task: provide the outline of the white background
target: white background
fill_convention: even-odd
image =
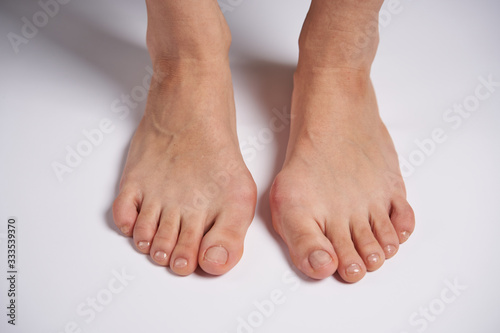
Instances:
[[[222,277],[208,277],[200,271],[188,277],[178,277],[135,250],[130,240],[118,234],[110,213],[129,142],[145,104],[139,105],[123,120],[110,108],[114,100],[141,84],[150,63],[144,40],[146,23],[145,4],[138,0],[74,0],[62,6],[57,14],[15,53],[6,35],[10,32],[21,34],[22,16],[31,19],[41,9],[36,1],[1,0],[0,9],[0,248],[1,332],[91,332],[389,332],[500,332],[499,206],[500,192],[500,86],[459,124],[442,119],[448,109],[472,97],[481,77],[500,82],[499,1],[434,0],[420,1],[401,0],[397,12],[383,18],[380,49],[372,71],[381,112],[402,158],[421,163],[406,178],[409,200],[416,212],[417,226],[412,238],[378,272],[370,273],[358,284],[343,284],[336,276],[320,281],[310,281],[292,267],[285,247],[272,230],[266,192],[282,163],[287,137],[286,131],[274,134],[274,138],[247,163],[260,189],[256,217],[247,235],[245,253],[237,267]],[[297,57],[297,38],[309,1],[289,0],[246,0],[225,13],[233,33],[232,60],[240,141],[259,134],[269,126],[273,108],[289,110],[292,74]],[[81,131],[94,129],[107,117],[115,127],[71,173],[58,180],[51,165],[55,160],[64,163],[67,145],[74,148],[84,137]],[[7,325],[6,228],[8,216],[18,217],[18,247],[17,326]],[[420,162],[416,140],[426,140],[437,127],[443,130],[447,138]],[[111,282],[113,291],[120,286],[112,274],[123,271],[134,279],[114,295],[108,289]],[[91,316],[87,300],[98,297],[106,304]],[[269,306],[272,293],[281,293],[280,304]],[[453,293],[446,283],[457,283],[465,289]],[[420,312],[430,308],[427,320]]]

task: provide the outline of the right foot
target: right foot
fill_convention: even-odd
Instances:
[[[172,61],[156,54],[163,45],[172,45],[171,41],[165,42],[151,33],[153,13],[149,13],[150,19],[148,37],[155,73],[145,113],[132,140],[121,182],[119,193],[113,205],[113,213],[116,224],[125,235],[133,237],[135,245],[140,252],[150,255],[158,265],[169,266],[178,275],[187,275],[193,272],[198,265],[207,273],[219,275],[231,269],[242,257],[244,237],[254,215],[256,200],[256,186],[241,156],[236,131],[234,101],[227,53],[207,49],[208,59],[199,55],[204,46],[198,45],[194,57],[184,57],[190,52],[184,50]],[[153,5],[149,2],[147,9],[162,13]],[[166,54],[172,56],[170,49]]]

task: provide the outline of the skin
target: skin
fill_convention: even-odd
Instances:
[[[272,186],[270,198],[273,226],[287,245],[294,264],[310,278],[323,279],[337,272],[347,282],[358,282],[367,272],[375,270],[396,253],[400,244],[407,240],[414,228],[414,214],[408,202],[393,143],[379,116],[375,95],[370,78],[370,70],[378,44],[378,12],[383,1],[313,0],[299,39],[300,56],[294,79],[291,116],[291,129],[286,159]],[[242,257],[244,237],[254,215],[256,200],[255,184],[243,161],[238,145],[228,52],[231,41],[230,32],[215,0],[199,1],[148,0],[148,46],[155,72],[144,116],[132,140],[118,195],[113,206],[115,223],[125,235],[132,236],[139,251],[150,255],[159,265],[168,266],[178,275],[189,275],[199,266],[209,274],[220,275],[231,269]]]
[[[277,175],[271,191],[271,208],[274,227],[288,246],[293,263],[310,278],[322,279],[336,272],[347,282],[357,282],[369,271],[373,271],[381,267],[385,260],[395,255],[401,243],[405,242],[414,230],[414,214],[406,199],[405,186],[400,173],[397,155],[388,132],[379,116],[375,94],[370,79],[370,70],[378,44],[378,13],[383,1],[340,1],[313,0],[299,39],[300,55],[294,82],[291,116],[291,132],[285,161],[281,172]]]

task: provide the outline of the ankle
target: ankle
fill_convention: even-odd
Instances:
[[[216,60],[224,60],[228,59],[229,50],[231,43],[231,36],[229,31],[227,32],[220,31],[216,32],[211,29],[202,35],[196,34],[190,37],[186,32],[182,37],[170,36],[163,36],[151,28],[148,28],[146,42],[151,59],[153,63],[161,62],[166,60],[170,62],[182,62],[191,61],[208,62]]]
[[[358,42],[359,38],[354,34],[351,38],[333,38],[337,44],[328,45],[327,43],[321,46],[307,45],[307,42],[299,46],[299,53],[298,70],[316,70],[343,69],[360,72],[370,73],[372,64],[374,60],[378,44],[378,38],[367,45]]]
[[[342,94],[343,96],[360,95],[365,95],[367,90],[371,87],[370,69],[356,68],[337,66],[332,64],[329,66],[311,66],[311,64],[300,61],[294,74],[294,91],[308,91],[313,94],[324,94],[333,95]]]
[[[229,64],[229,60],[227,56],[222,56],[209,59],[199,59],[186,57],[178,58],[156,57],[154,62],[153,60],[153,79],[156,84],[162,85],[168,83],[176,84],[193,80],[200,84],[204,82],[211,84],[225,80],[231,80],[231,76]]]
[[[188,41],[184,40],[168,40],[156,37],[154,32],[148,32],[147,39],[148,50],[153,64],[167,62],[179,64],[193,62],[201,63],[219,62],[228,60],[229,49],[231,42],[231,37],[215,36],[208,36],[204,39],[199,36]]]
[[[148,50],[154,63],[166,60],[173,62],[187,60],[209,61],[216,59],[228,57],[229,50],[231,43],[231,32],[220,9],[216,0],[199,2],[191,0],[175,1],[147,0],[148,12],[148,25],[146,39]]]
[[[377,50],[379,41],[378,20],[378,13],[377,6],[368,4],[348,5],[341,8],[334,6],[335,2],[313,1],[311,8],[304,23],[299,40],[300,55],[299,60],[299,65],[312,68],[347,68],[369,72]]]

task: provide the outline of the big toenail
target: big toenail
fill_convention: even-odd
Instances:
[[[351,265],[347,267],[346,272],[349,275],[353,275],[357,274],[361,271],[361,267],[357,264],[351,264]]]
[[[167,254],[165,252],[161,251],[157,251],[156,253],[155,251],[154,258],[158,261],[163,261],[167,258]]]
[[[392,256],[396,251],[396,247],[392,245],[387,245],[385,248],[385,252],[388,256]]]
[[[144,250],[148,248],[150,244],[150,242],[142,241],[141,241],[137,243],[138,248],[142,250]]]
[[[226,263],[228,258],[228,253],[226,249],[224,247],[220,246],[215,246],[210,248],[206,251],[204,259],[207,261],[222,265]]]
[[[128,234],[129,230],[129,228],[125,226],[124,226],[120,228],[121,232],[124,234]]]
[[[408,231],[402,231],[401,234],[403,241],[405,241],[410,237],[411,233]]]
[[[367,257],[367,261],[372,264],[378,263],[380,261],[380,257],[379,255],[375,253],[376,254],[372,254]]]
[[[309,255],[309,262],[313,269],[318,269],[328,264],[332,261],[332,258],[330,254],[323,250],[316,250]]]
[[[186,259],[182,258],[177,258],[174,263],[174,267],[178,268],[182,268],[187,266],[188,262]]]

